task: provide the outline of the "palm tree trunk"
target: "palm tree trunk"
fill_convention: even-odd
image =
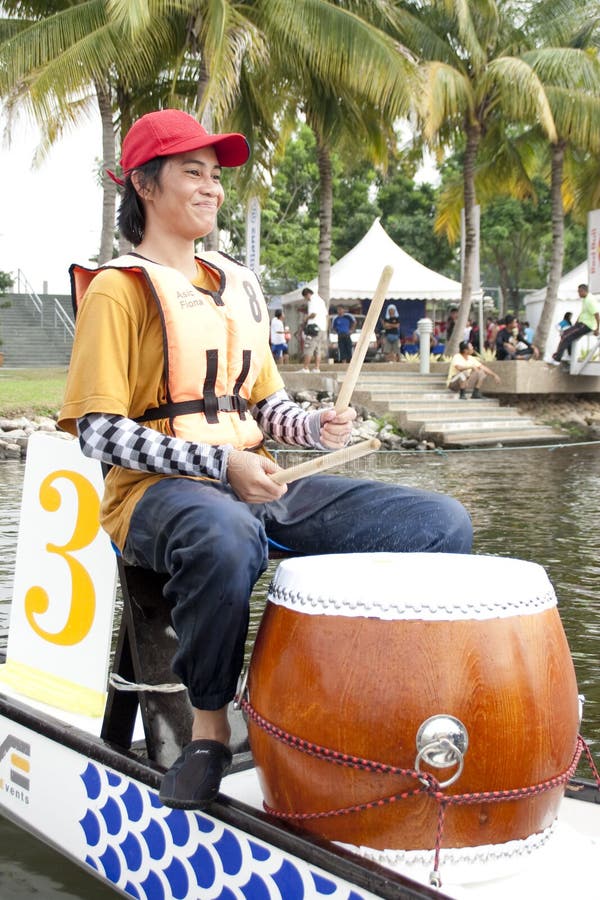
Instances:
[[[198,108],[202,110],[201,123],[208,133],[212,133],[214,127],[211,103],[207,103],[203,108],[203,100],[208,80],[208,73],[204,57],[201,62],[200,71],[200,75],[197,86],[197,100]],[[218,250],[219,240],[219,229],[217,223],[211,232],[204,236],[202,242],[203,248],[207,251]]]
[[[566,141],[562,140],[552,145],[551,170],[551,204],[552,240],[551,257],[547,290],[543,308],[535,334],[534,341],[542,356],[544,356],[555,309],[560,279],[562,274],[564,255],[564,211],[562,197],[562,190],[564,159]]]
[[[328,308],[330,299],[330,281],[332,234],[333,197],[332,172],[331,156],[329,150],[320,139],[319,134],[315,131],[317,146],[317,157],[319,173],[320,194],[319,225],[318,281],[319,293]]]
[[[116,198],[116,185],[107,175],[105,169],[115,170],[116,164],[115,135],[113,123],[112,105],[109,85],[96,83],[95,87],[101,120],[102,136],[102,156],[103,160],[102,183],[103,196],[102,205],[102,222],[101,237],[98,262],[103,263],[113,258],[115,230]]]
[[[466,128],[467,139],[465,152],[463,174],[464,214],[465,237],[464,242],[464,259],[461,298],[457,320],[446,351],[448,355],[453,355],[458,352],[458,346],[463,337],[469,316],[472,300],[472,292],[480,285],[474,285],[474,280],[476,257],[478,251],[475,218],[476,197],[475,192],[475,165],[481,132],[478,124],[467,123]]]

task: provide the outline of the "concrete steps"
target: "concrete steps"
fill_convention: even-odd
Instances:
[[[49,367],[67,365],[70,359],[72,339],[59,324],[55,326],[54,298],[46,297],[40,298],[43,305],[43,322],[26,295],[7,294],[4,299],[10,301],[10,305],[0,311],[1,338],[3,342],[0,348],[4,355],[4,365],[8,367]],[[72,316],[68,307],[67,312]]]
[[[490,397],[479,400],[460,400],[458,396],[447,389],[445,373],[393,372],[371,370],[361,371],[353,396],[353,402],[378,415],[385,415],[395,420],[404,432],[421,439],[430,440],[442,447],[453,448],[556,443],[569,441],[563,431],[538,424],[532,417],[521,414],[517,408],[501,404],[498,399]],[[343,382],[345,372],[336,372],[337,383]]]

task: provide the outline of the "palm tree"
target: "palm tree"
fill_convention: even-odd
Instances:
[[[76,127],[80,118],[98,108],[102,125],[103,168],[115,169],[115,140],[117,127],[125,132],[135,117],[158,106],[170,90],[171,82],[158,77],[176,52],[180,41],[181,25],[172,19],[157,21],[152,17],[152,28],[134,40],[121,33],[117,24],[107,17],[106,3],[101,0],[88,1],[56,0],[50,4],[37,0],[7,0],[2,7],[19,18],[0,20],[0,96],[9,112],[22,108],[38,121],[43,136],[39,158],[66,129]],[[100,260],[109,259],[113,254],[115,222],[116,186],[102,171],[103,204]]]
[[[538,124],[552,141],[557,137],[550,107],[540,79],[521,51],[527,47],[526,35],[516,18],[514,4],[505,0],[489,0],[484,4],[469,0],[429,0],[429,2],[407,3],[404,16],[400,24],[399,38],[421,58],[426,80],[420,111],[424,137],[436,151],[452,146],[463,152],[462,189],[465,234],[461,301],[457,321],[447,352],[454,353],[467,322],[474,292],[480,288],[473,283],[477,249],[475,214],[476,196],[475,184],[476,164],[481,145],[500,121]]]
[[[308,71],[325,92],[348,89],[362,100],[393,114],[404,102],[407,92],[405,74],[411,62],[398,52],[394,42],[364,16],[365,11],[378,17],[380,23],[391,14],[394,4],[386,0],[343,2],[335,0],[299,4],[293,0],[250,0],[215,4],[193,0],[146,0],[73,3],[63,0],[51,4],[11,2],[16,11],[32,10],[41,18],[15,39],[0,46],[0,95],[13,90],[13,97],[28,103],[42,121],[54,123],[47,136],[52,139],[62,121],[71,121],[84,103],[100,102],[107,148],[109,103],[116,105],[122,128],[128,112],[121,97],[136,101],[147,96],[150,78],[165,70],[171,74],[167,93],[150,95],[166,104],[183,106],[222,127],[243,107],[252,144],[259,152],[254,159],[267,167],[277,141],[278,117],[294,92],[299,77]],[[106,181],[105,229],[114,216],[113,186]]]
[[[573,150],[589,152],[596,156],[600,148],[600,62],[598,58],[597,45],[600,35],[600,20],[596,4],[562,1],[557,13],[556,3],[541,2],[534,10],[534,31],[540,43],[546,38],[560,41],[563,48],[543,48],[524,54],[544,85],[556,127],[556,138],[551,142],[548,155],[549,159],[552,214],[552,249],[545,301],[535,335],[536,344],[544,351],[552,324],[560,279],[562,275],[564,252],[564,226],[565,206],[564,197],[568,189],[564,164]]]
[[[221,19],[209,16],[209,4],[165,0],[152,6],[166,15],[184,9],[193,15],[193,34],[183,58],[188,67],[197,64],[197,106],[204,115],[208,110],[216,124],[236,126],[247,134],[254,151],[254,169],[268,169],[299,114],[303,115],[316,136],[320,184],[319,291],[328,300],[332,217],[331,172],[331,152],[353,142],[353,151],[384,160],[390,121],[400,113],[408,110],[412,97],[414,63],[379,26],[394,15],[394,4],[384,0],[355,0],[349,3],[338,0],[322,0],[318,3],[299,3],[294,0],[260,0],[222,5]],[[112,0],[111,12],[119,17],[121,28],[135,30],[145,27],[140,13],[147,4]]]

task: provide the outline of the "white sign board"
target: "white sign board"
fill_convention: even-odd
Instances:
[[[255,273],[257,277],[260,277],[260,235],[261,213],[260,203],[257,197],[252,197],[249,201],[247,210],[246,221],[246,265]]]
[[[589,289],[592,294],[600,294],[600,210],[593,210],[588,213],[588,285]]]
[[[24,481],[6,666],[1,667],[0,678],[27,696],[67,709],[87,704],[96,705],[105,692],[111,642],[116,580],[116,558],[108,537],[99,525],[99,510],[103,489],[103,480],[99,462],[83,456],[77,441],[66,441],[50,434],[36,433],[29,438]]]

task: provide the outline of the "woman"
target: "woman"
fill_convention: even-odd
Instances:
[[[176,109],[146,114],[134,124],[123,141],[122,161],[124,192],[119,212],[119,230],[137,249],[93,272],[73,265],[71,271],[79,317],[60,424],[79,437],[83,452],[109,465],[101,514],[102,523],[128,563],[169,574],[165,589],[179,643],[172,667],[187,687],[194,710],[191,740],[163,779],[160,796],[165,806],[203,808],[214,799],[231,760],[227,706],[234,696],[243,658],[252,587],[268,563],[268,538],[299,553],[329,553],[362,550],[446,550],[468,553],[471,541],[470,520],[461,506],[449,498],[382,484],[325,476],[303,479],[286,488],[269,477],[279,468],[262,447],[264,433],[284,443],[320,449],[340,448],[350,439],[354,410],[306,412],[289,400],[269,346],[269,314],[258,281],[250,270],[219,252],[195,254],[195,241],[212,232],[224,196],[220,178],[221,166],[241,166],[250,155],[245,137],[238,134],[208,134],[194,118]]]
[[[396,306],[391,303],[386,310],[382,322],[382,347],[386,361],[400,361],[400,343],[401,339],[400,322]]]

